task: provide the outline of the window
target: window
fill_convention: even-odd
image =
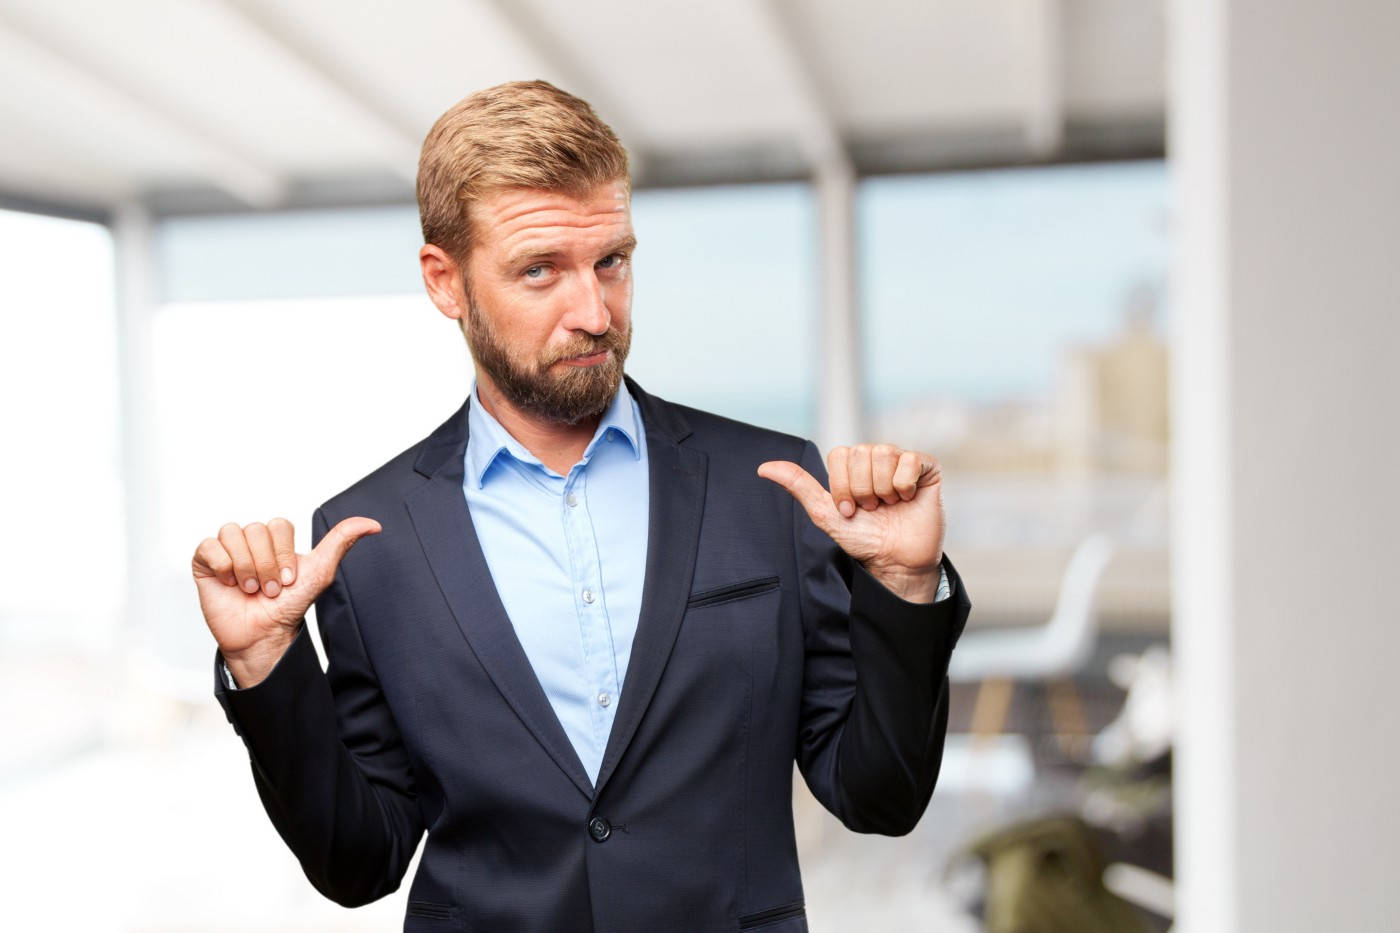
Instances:
[[[977,578],[978,618],[1043,621],[1054,603],[1063,564],[1073,546],[1091,530],[1110,530],[1124,545],[1099,591],[1105,614],[1165,631],[1167,587],[1165,558],[1166,374],[1162,297],[1167,261],[1167,175],[1163,162],[1144,162],[983,171],[871,180],[863,183],[859,203],[864,356],[872,435],[938,454],[948,475],[949,551],[969,578]]]

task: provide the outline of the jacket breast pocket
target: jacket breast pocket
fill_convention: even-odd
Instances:
[[[694,591],[687,601],[680,637],[672,658],[684,661],[679,667],[668,669],[668,677],[683,669],[709,690],[716,684],[733,683],[738,676],[746,685],[754,679],[765,682],[771,679],[777,659],[777,641],[783,593],[778,575],[765,575]]]
[[[732,584],[707,589],[693,594],[687,602],[687,609],[696,609],[744,599],[764,593],[777,588],[780,582],[778,576],[766,576]]]
[[[738,917],[740,931],[761,930],[765,933],[806,933],[807,928],[804,903],[800,901],[794,903],[752,913]]]
[[[410,900],[407,907],[407,920],[450,922],[457,919],[457,909],[451,905],[419,900]]]

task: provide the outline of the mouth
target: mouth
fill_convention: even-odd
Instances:
[[[587,354],[566,358],[558,362],[564,365],[582,367],[599,365],[607,361],[611,351],[605,348],[601,350]]]

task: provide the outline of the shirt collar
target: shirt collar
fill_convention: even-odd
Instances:
[[[481,403],[476,383],[473,383],[468,414],[468,440],[464,458],[465,474],[478,488],[482,488],[492,465],[504,453],[521,463],[547,470],[541,461],[520,444]],[[620,380],[618,389],[603,416],[580,461],[587,463],[599,442],[606,442],[610,434],[626,440],[635,459],[640,459],[643,433],[639,408],[634,402],[624,382]]]

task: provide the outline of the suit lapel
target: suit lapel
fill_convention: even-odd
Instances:
[[[649,505],[647,557],[640,613],[617,715],[610,731],[594,794],[600,793],[629,745],[652,698],[676,640],[692,582],[705,499],[707,460],[703,453],[680,445],[690,431],[674,408],[647,395],[628,378],[628,387],[642,408],[649,462]]]
[[[464,453],[467,435],[467,409],[466,405],[427,440],[414,468],[430,480],[408,495],[404,501],[433,573],[457,623],[480,664],[526,727],[585,796],[591,799],[594,793],[585,771],[524,652],[496,588],[469,513],[462,488]]]

